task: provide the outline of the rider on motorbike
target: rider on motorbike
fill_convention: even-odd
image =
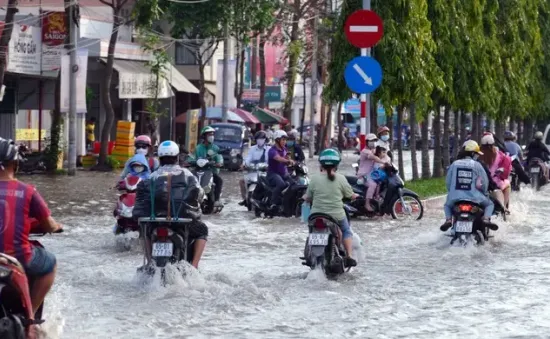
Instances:
[[[352,257],[352,242],[353,234],[351,231],[350,225],[344,209],[343,199],[355,199],[357,196],[348,182],[345,176],[336,172],[341,159],[339,152],[333,149],[324,149],[319,156],[319,160],[322,169],[321,173],[313,176],[311,180],[303,200],[311,203],[311,214],[316,213],[323,213],[328,215],[338,221],[342,232],[343,244],[347,254],[345,261],[345,267],[357,266],[357,262]]]
[[[135,147],[135,154],[141,154],[146,157],[150,171],[153,172],[158,169],[159,165],[159,160],[152,155],[152,146],[150,137],[146,135],[141,135],[136,138],[134,143]],[[120,178],[123,179],[127,176],[130,170],[130,164],[131,158],[126,163],[122,172]]]
[[[389,162],[387,158],[383,160],[375,155],[376,147],[379,141],[375,135],[371,133],[366,136],[367,142],[367,146],[361,151],[360,155],[359,168],[357,173],[357,177],[365,179],[364,183],[367,187],[366,197],[365,202],[365,209],[370,212],[374,211],[374,207],[371,205],[370,201],[373,197],[377,187],[377,183],[371,178],[371,174],[374,169],[376,163],[384,164]]]
[[[301,147],[297,142],[298,132],[294,130],[288,133],[288,139],[286,143],[287,152],[290,157],[290,159],[294,160],[296,162],[301,163],[305,161],[305,156],[303,151]]]
[[[451,164],[448,170],[446,180],[446,186],[448,193],[444,209],[446,220],[444,224],[440,227],[441,231],[447,231],[452,225],[452,209],[455,203],[461,201],[465,200],[473,202],[483,207],[484,213],[482,220],[490,229],[497,230],[498,226],[490,222],[491,217],[494,209],[494,204],[487,195],[489,180],[483,166],[476,160],[479,155],[482,155],[479,145],[474,140],[470,140],[464,143],[463,158],[455,161]]]
[[[270,209],[274,210],[281,206],[282,200],[281,194],[287,185],[287,183],[290,179],[289,173],[287,167],[294,165],[294,161],[287,158],[288,153],[285,147],[288,136],[287,133],[282,130],[278,130],[273,133],[274,143],[268,152],[268,162],[267,179],[270,185],[275,188],[272,190],[271,205]]]
[[[263,131],[258,131],[254,136],[255,141],[255,145],[249,148],[247,156],[244,161],[244,166],[250,166],[258,164],[267,162],[267,156],[270,146],[266,145],[267,137],[266,133]],[[242,206],[246,205],[246,195],[247,193],[246,188],[246,184],[244,178],[239,181],[243,201],[238,204]]]
[[[214,139],[215,129],[209,126],[205,126],[201,131],[200,135],[202,139],[202,142],[198,144],[195,150],[194,155],[195,160],[202,159],[207,159],[210,161],[214,161],[215,166],[212,170],[213,178],[215,185],[214,197],[216,206],[222,205],[220,199],[223,185],[223,181],[219,174],[219,168],[223,167],[223,157],[219,153],[219,147],[214,144]]]
[[[393,159],[390,146],[390,130],[388,127],[384,126],[380,126],[377,131],[377,136],[382,143],[384,143],[387,150],[387,153],[390,159]]]
[[[148,179],[151,174],[148,162],[144,155],[140,154],[135,154],[129,161],[129,168],[128,175],[136,176],[141,178],[143,180]]]
[[[0,138],[0,252],[13,256],[21,262],[31,283],[30,295],[34,314],[38,310],[54,282],[56,271],[56,259],[54,255],[43,248],[32,246],[29,238],[30,232],[57,232],[62,230],[61,226],[53,219],[45,201],[34,187],[17,180],[15,174],[18,168],[18,150],[13,141]],[[41,229],[31,229],[32,218],[37,220]]]
[[[174,177],[183,175],[183,179],[187,184],[187,190],[197,190],[196,199],[198,200],[191,203],[197,207],[204,193],[196,178],[188,169],[184,168],[179,165],[179,147],[174,141],[164,141],[159,145],[158,150],[160,165],[159,169],[151,174],[150,179],[140,183],[140,187],[148,187],[151,185],[149,180],[155,180],[170,175]],[[197,269],[206,244],[208,233],[208,228],[204,223],[197,221],[192,224],[189,230],[189,236],[195,239],[194,252],[192,264]],[[138,194],[136,197],[136,206],[133,212],[134,217],[148,217],[151,215],[142,214],[138,205],[138,201],[144,198],[140,194],[142,190],[138,189]],[[155,205],[155,208],[159,207]]]
[[[543,136],[543,132],[537,131],[534,136],[534,139],[529,144],[526,149],[527,156],[527,160],[528,164],[531,159],[536,158],[540,159],[545,162],[550,161],[550,153],[547,146],[542,142]]]
[[[522,150],[520,146],[516,141],[516,136],[514,132],[510,131],[506,131],[504,134],[505,145],[506,149],[510,156],[517,156],[520,162],[523,161],[523,154]]]

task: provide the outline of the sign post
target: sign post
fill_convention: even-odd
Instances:
[[[380,65],[374,59],[370,58],[370,48],[377,44],[383,35],[383,23],[381,18],[374,12],[370,10],[370,0],[363,0],[363,10],[354,11],[347,19],[345,25],[345,33],[349,42],[356,47],[361,48],[361,57],[355,58],[347,65],[345,74],[346,82],[351,90],[356,93],[360,94],[361,110],[360,122],[361,130],[360,136],[361,150],[366,146],[366,135],[370,128],[370,124],[366,117],[370,115],[370,107],[367,103],[367,94],[370,101],[370,93],[378,88],[382,79],[382,74]],[[375,75],[368,74],[374,71]]]

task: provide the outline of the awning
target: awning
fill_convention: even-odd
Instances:
[[[152,97],[150,86],[152,75],[150,69],[145,62],[141,61],[125,60],[115,59],[113,65],[114,69],[119,73],[119,99],[146,99]],[[173,86],[177,92],[196,93],[200,91],[188,81],[176,68],[169,64],[165,72],[166,79],[160,83],[158,98],[168,98],[172,96],[172,92],[169,85]],[[108,62],[106,58],[101,59],[104,63]]]
[[[217,120],[222,120],[222,114],[221,107],[208,107],[207,110],[206,118],[208,119]],[[245,121],[238,115],[230,110],[228,110],[228,121],[232,122],[241,123],[245,123]],[[175,122],[181,124],[185,124],[187,120],[186,117],[186,113],[184,113],[179,115],[175,118]]]
[[[261,108],[257,107],[253,110],[252,114],[258,118],[261,122],[261,123],[268,124],[288,124],[288,120],[285,118],[279,115],[264,108]]]
[[[245,110],[237,108],[232,108],[231,111],[232,111],[241,117],[246,123],[259,124],[260,122],[253,114]]]

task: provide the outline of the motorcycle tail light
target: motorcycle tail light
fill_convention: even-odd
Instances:
[[[464,204],[460,205],[459,204],[459,208],[460,212],[471,212],[473,207],[472,205]]]
[[[171,236],[173,233],[173,231],[168,228],[163,228],[159,227],[154,230],[154,234],[158,237],[163,237],[165,238]]]
[[[321,230],[326,228],[326,226],[324,220],[320,218],[317,218],[314,223],[314,227]]]

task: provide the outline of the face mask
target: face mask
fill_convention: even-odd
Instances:
[[[388,141],[389,139],[389,135],[384,135],[379,138],[383,141]]]
[[[207,140],[209,143],[213,143],[214,141],[214,136],[209,136],[208,135]]]
[[[374,148],[376,144],[376,142],[368,142],[368,147],[370,148]]]
[[[296,141],[287,141],[286,145],[290,147],[294,146],[295,142]]]
[[[145,170],[145,166],[141,165],[134,165],[136,166],[132,166],[133,171],[137,173],[140,173],[144,171]]]
[[[263,147],[265,143],[266,139],[257,139],[257,141],[256,142],[259,147]]]
[[[147,155],[148,151],[147,149],[139,148],[137,149],[136,150],[136,154]]]

